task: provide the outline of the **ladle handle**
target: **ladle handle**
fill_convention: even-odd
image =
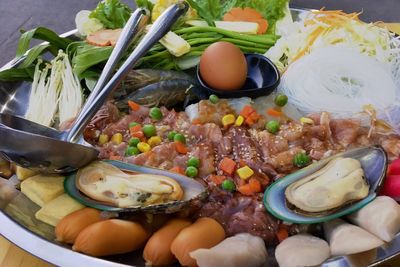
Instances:
[[[80,112],[83,113],[89,107],[89,103],[93,102],[93,101],[99,93],[105,86],[111,77],[115,68],[122,57],[134,39],[143,30],[145,25],[147,21],[146,11],[143,9],[139,8],[134,11],[129,19],[125,25],[111,54],[105,65],[97,82],[94,88],[86,101],[86,103]]]
[[[170,29],[174,23],[178,20],[181,15],[185,14],[188,8],[188,4],[185,2],[180,2],[169,7],[154,23],[147,34],[142,39],[132,53],[107,84],[99,93],[91,103],[85,104],[84,111],[80,113],[74,125],[67,136],[67,141],[75,143],[78,141],[83,130],[89,121],[106,101],[111,92],[119,85],[129,70],[131,70],[141,57],[145,55],[151,47],[163,37]]]

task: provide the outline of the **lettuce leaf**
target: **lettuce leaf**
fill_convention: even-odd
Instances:
[[[97,19],[108,29],[114,29],[121,28],[125,25],[129,18],[132,11],[127,5],[122,3],[118,0],[104,0],[98,4],[96,8],[91,13],[88,17]]]

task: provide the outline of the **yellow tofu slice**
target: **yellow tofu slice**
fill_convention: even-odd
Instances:
[[[51,176],[39,174],[39,175],[34,176],[22,181],[21,186],[21,190],[23,194],[24,194],[36,204],[42,207],[48,202],[54,199],[64,193],[64,186],[63,188],[64,176]]]
[[[61,219],[67,215],[77,210],[84,208],[84,206],[66,194],[62,194],[45,205],[38,211],[37,211],[35,215],[36,219],[37,219],[53,226],[56,226]]]

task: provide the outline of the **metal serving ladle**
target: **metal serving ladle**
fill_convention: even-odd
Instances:
[[[188,8],[187,3],[179,3],[171,6],[156,20],[150,29],[124,63],[106,85],[104,85],[109,78],[118,61],[126,50],[130,42],[143,26],[144,11],[139,9],[134,12],[124,28],[118,41],[94,90],[70,130],[61,132],[10,114],[0,114],[0,153],[7,159],[23,167],[39,170],[48,173],[68,173],[86,165],[97,158],[99,152],[93,147],[79,143],[82,139],[82,132],[90,120],[105,102],[110,94],[119,84],[127,73],[149,49],[165,35],[180,16],[184,14]]]

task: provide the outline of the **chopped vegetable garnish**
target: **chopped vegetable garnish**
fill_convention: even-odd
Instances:
[[[211,175],[207,178],[211,181],[216,185],[218,186],[222,184],[225,179],[226,181],[226,176],[220,175]]]
[[[213,94],[212,93],[209,97],[210,102],[214,104],[215,104],[219,101],[219,97],[217,95]]]
[[[168,139],[172,141],[174,140],[174,136],[177,134],[176,131],[170,131],[168,134]]]
[[[303,152],[300,152],[295,155],[293,159],[293,164],[296,166],[301,168],[306,166],[310,163],[311,159],[310,157]]]
[[[175,142],[180,142],[184,144],[186,144],[186,139],[184,135],[179,133],[177,133],[173,136],[175,137],[173,138]]]
[[[230,175],[232,175],[234,173],[236,166],[236,162],[231,159],[227,157],[223,158],[225,159],[222,159],[219,165],[219,168],[224,172]]]
[[[221,185],[222,189],[223,189],[229,192],[234,192],[236,190],[236,186],[234,182],[233,181],[229,179],[225,179],[222,183]]]
[[[234,115],[232,114],[226,114],[228,115],[224,115],[222,119],[222,125],[225,127],[227,127],[235,123],[235,119],[236,120]]]
[[[130,123],[129,124],[129,128],[139,125],[140,125],[140,124],[136,122],[132,122]]]
[[[151,124],[147,124],[143,126],[142,130],[144,134],[147,138],[154,136],[157,134],[156,129],[157,128],[153,125]]]
[[[113,135],[111,139],[112,142],[118,145],[119,144],[121,144],[123,140],[123,137],[121,133],[117,133]]]
[[[241,179],[246,180],[251,177],[254,173],[254,172],[250,167],[246,166],[240,168],[236,171],[237,173]]]
[[[147,142],[151,147],[153,147],[158,145],[162,142],[161,137],[157,136],[153,136],[149,138]]]
[[[171,168],[169,171],[177,173],[184,175],[185,174],[185,170],[182,168],[178,166],[174,166],[176,167]]]
[[[241,126],[242,125],[244,121],[244,117],[240,115],[236,118],[235,125],[236,126]]]
[[[140,109],[140,105],[134,102],[135,101],[128,100],[128,104],[131,110],[134,111],[138,111]]]
[[[161,120],[163,117],[162,113],[160,109],[161,108],[156,107],[152,107],[154,108],[151,108],[149,114],[150,118],[154,119],[155,120]]]
[[[289,235],[288,233],[288,229],[286,227],[282,227],[281,228],[282,224],[279,228],[278,232],[277,232],[276,236],[279,242],[281,242],[286,239]]]
[[[282,112],[273,108],[268,108],[266,112],[267,114],[271,116],[278,117],[282,116],[283,114]]]
[[[240,113],[240,115],[244,117],[245,118],[247,118],[253,113],[257,111],[252,107],[253,106],[247,105],[246,106],[245,105]]]
[[[199,168],[200,164],[200,160],[196,157],[192,157],[187,161],[187,165],[189,166],[193,166],[194,167]]]
[[[283,94],[280,94],[276,96],[274,101],[277,106],[282,107],[286,105],[288,101],[288,97],[287,96]]]
[[[314,124],[314,121],[311,119],[306,117],[302,117],[301,119],[300,117],[300,122],[303,124]]]
[[[109,140],[109,136],[105,134],[100,134],[99,139],[99,144],[102,145],[108,142]]]
[[[249,183],[250,187],[253,192],[258,193],[262,191],[262,189],[260,181],[254,178],[250,178]]]
[[[178,153],[182,154],[186,154],[188,151],[188,149],[185,144],[179,141],[175,141],[174,143],[175,145],[175,149]]]
[[[140,141],[140,139],[136,137],[132,137],[129,141],[128,143],[130,147],[131,146],[136,147]]]
[[[196,177],[198,174],[198,170],[197,168],[192,166],[188,166],[186,169],[185,174],[189,177]]]
[[[128,146],[125,152],[125,155],[128,156],[138,155],[140,152],[138,148],[133,146]]]
[[[265,126],[265,129],[269,132],[273,134],[277,133],[278,132],[280,128],[280,124],[279,122],[275,120],[270,120],[272,121],[267,122]]]
[[[139,151],[143,153],[146,152],[150,151],[151,149],[150,145],[144,142],[139,142],[141,143],[138,143],[137,147],[139,150]]]

